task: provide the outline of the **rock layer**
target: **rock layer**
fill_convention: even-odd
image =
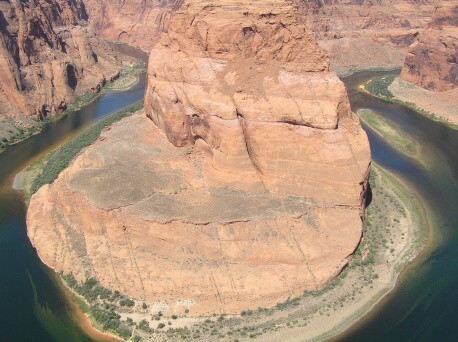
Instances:
[[[165,313],[181,313],[188,307],[191,315],[218,313],[238,313],[242,310],[270,306],[308,290],[320,290],[340,272],[360,241],[370,158],[369,143],[356,116],[352,115],[344,85],[329,68],[329,61],[308,32],[295,3],[279,0],[249,1],[213,1],[198,0],[186,2],[171,17],[168,31],[151,53],[145,99],[145,113],[152,121],[138,115],[120,122],[107,131],[49,186],[42,187],[32,198],[27,216],[28,234],[41,259],[56,271],[71,272],[81,281],[92,275],[106,286],[147,302]]]
[[[425,28],[438,0],[386,0],[368,1],[352,0],[346,1],[324,0],[294,0],[300,7],[301,15],[305,17],[307,27],[319,44],[331,57],[334,70],[344,70],[350,68],[385,67],[402,66],[408,46],[413,42],[417,34]],[[183,4],[183,0],[125,0],[121,1],[101,0],[84,0],[89,16],[89,23],[96,33],[110,40],[128,43],[149,52],[152,46],[167,29],[171,15],[175,11]]]
[[[31,116],[42,118],[56,113],[75,99],[75,95],[96,89],[108,79],[115,77],[119,71],[118,63],[106,53],[109,49],[97,39],[85,25],[87,17],[83,3],[79,0],[71,1],[55,0],[51,1],[37,0],[26,1],[9,0],[0,2],[0,100],[3,114],[11,117],[20,116]]]
[[[408,46],[414,41],[416,36],[425,28],[430,18],[437,0],[351,0],[347,1],[329,0],[298,0],[308,28],[313,32],[320,45],[331,57],[333,70],[344,71],[351,69],[390,67],[400,67],[403,63]]]
[[[435,11],[431,21],[426,29],[418,36],[416,40],[409,48],[401,75],[402,79],[415,84],[429,90],[438,91],[445,91],[450,90],[458,86],[458,68],[457,64],[458,48],[458,1],[454,0],[440,2]]]
[[[121,1],[105,0],[84,0],[89,16],[89,23],[96,33],[106,39],[114,41],[123,42],[141,49],[149,53],[152,47],[166,29],[171,13],[181,5],[182,0],[125,0]]]
[[[250,5],[243,1],[215,6],[204,0],[197,3],[186,3],[172,18],[168,33],[153,50],[150,56],[145,106],[146,113],[164,132],[172,144],[179,147],[193,144],[197,141],[211,149],[212,165],[206,172],[209,182],[218,186],[231,186],[234,181],[241,190],[265,189],[280,194],[313,196],[323,200],[344,204],[361,205],[362,183],[367,170],[367,159],[360,164],[354,156],[368,151],[366,141],[352,141],[351,137],[358,136],[360,128],[356,118],[352,118],[345,87],[335,74],[329,70],[329,62],[305,27],[294,5],[290,4],[274,9],[279,0]],[[337,192],[333,191],[337,182],[344,188]],[[326,170],[328,163],[334,165]]]

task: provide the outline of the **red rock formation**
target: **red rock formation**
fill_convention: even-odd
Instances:
[[[309,290],[321,289],[343,269],[360,241],[370,158],[369,143],[356,115],[352,115],[344,85],[329,68],[329,62],[307,30],[294,2],[278,0],[250,1],[246,0],[190,0],[172,14],[168,31],[151,53],[144,110],[151,121],[137,115],[114,125],[98,142],[87,149],[51,185],[42,187],[31,199],[27,217],[28,234],[41,259],[57,271],[72,272],[79,281],[95,276],[104,286],[119,290],[131,297],[162,306],[165,314],[179,313],[190,307],[190,315],[221,313],[238,313],[242,310],[270,306]]]
[[[89,13],[89,22],[97,34],[109,40],[121,42],[140,48],[149,53],[151,48],[165,30],[172,11],[180,6],[183,0],[125,0],[121,1],[105,0],[83,0]]]
[[[185,146],[201,139],[213,152],[213,161],[207,175],[219,186],[230,185],[234,178],[249,183],[248,188],[267,188],[271,191],[293,195],[310,195],[318,199],[344,203],[351,198],[352,205],[361,205],[361,198],[353,196],[358,187],[366,181],[367,159],[360,166],[353,156],[360,148],[367,149],[366,139],[354,143],[345,135],[351,135],[360,129],[357,120],[352,118],[349,104],[344,86],[334,73],[330,72],[328,58],[321,52],[313,38],[308,33],[293,5],[284,5],[273,11],[273,0],[263,5],[239,1],[230,6],[225,4],[211,6],[204,0],[196,4],[186,3],[172,18],[168,33],[152,51],[149,64],[149,80],[145,100],[146,114],[160,127],[175,146]],[[337,150],[327,156],[319,152],[328,140],[333,146],[348,146],[348,154]],[[336,172],[317,171],[333,160],[345,160]],[[342,184],[336,192],[335,181],[336,173]],[[299,154],[293,146],[303,146],[303,152]],[[264,143],[265,138],[275,143],[271,145]],[[347,167],[350,160],[356,169]]]
[[[97,88],[108,79],[114,77],[119,70],[116,61],[101,50],[101,44],[85,26],[87,15],[81,1],[72,1],[56,0],[52,1],[36,0],[24,2],[17,0],[0,1],[0,102],[3,106],[2,111],[9,116],[22,114],[43,117],[54,114],[74,100],[76,94],[82,94],[89,88]],[[98,55],[93,51],[100,48]]]
[[[426,25],[438,0],[362,0],[339,1],[331,0],[293,0],[301,5],[301,13],[305,16],[307,28],[311,31],[323,49],[331,56],[331,61],[336,70],[344,70],[350,68],[385,67],[402,66],[407,47],[412,43],[416,36]],[[89,16],[89,23],[98,34],[110,40],[128,43],[149,52],[160,36],[167,28],[171,13],[182,5],[183,0],[125,0],[121,1],[101,0],[84,0]]]
[[[306,19],[307,26],[314,34],[320,45],[331,57],[331,62],[334,69],[344,71],[349,68],[353,69],[375,67],[388,67],[401,66],[403,62],[407,48],[413,41],[418,33],[424,29],[438,0],[352,0],[348,1],[328,0],[296,0],[301,4],[303,13]]]
[[[458,86],[458,68],[457,64],[458,50],[458,1],[454,0],[448,1],[441,1],[437,7],[430,23],[426,29],[420,34],[416,40],[409,48],[401,75],[401,78],[429,90],[438,91],[444,91],[452,89]]]

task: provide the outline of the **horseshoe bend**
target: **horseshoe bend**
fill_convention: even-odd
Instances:
[[[370,164],[369,143],[356,115],[352,113],[344,85],[329,67],[329,61],[306,28],[294,2],[266,0],[262,2],[215,0],[184,1],[171,16],[168,28],[150,54],[144,110],[113,125],[104,131],[96,142],[84,150],[52,184],[44,186],[32,196],[27,215],[28,235],[43,262],[58,272],[71,273],[80,283],[93,276],[103,286],[152,305],[160,304],[166,314],[189,310],[189,315],[232,314],[260,307],[269,307],[307,291],[320,290],[341,272],[360,242]]]

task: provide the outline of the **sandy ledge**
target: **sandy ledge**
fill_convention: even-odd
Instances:
[[[429,91],[420,87],[416,86],[397,77],[388,88],[395,97],[396,98],[404,102],[413,103],[419,108],[427,112],[433,113],[435,116],[453,124],[458,128],[458,88],[442,92],[437,92]]]

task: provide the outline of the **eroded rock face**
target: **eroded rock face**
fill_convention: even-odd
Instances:
[[[425,28],[438,0],[361,0],[338,1],[334,0],[294,0],[300,7],[300,13],[304,16],[307,27],[319,44],[330,55],[333,69],[340,71],[361,68],[402,66],[408,46],[415,40],[416,35]],[[97,34],[110,40],[124,42],[150,52],[151,48],[159,39],[162,33],[166,32],[171,15],[183,4],[183,0],[125,0],[121,1],[103,0],[83,0],[89,15],[89,22]]]
[[[54,114],[74,100],[76,94],[82,94],[87,90],[96,89],[108,79],[115,77],[119,70],[117,62],[106,54],[107,47],[98,41],[84,24],[87,17],[84,5],[80,0],[71,1],[55,0],[51,1],[37,0],[26,1],[10,0],[0,2],[0,101],[3,114],[14,117],[22,115],[40,118]],[[96,55],[95,50],[101,50]]]
[[[426,29],[420,34],[416,40],[409,48],[401,75],[402,79],[420,86],[426,89],[436,91],[446,91],[455,88],[458,84],[458,68],[457,64],[458,48],[458,1],[453,0],[449,1],[441,1],[437,7],[430,23]]]
[[[307,31],[295,4],[279,0],[247,1],[187,1],[172,15],[168,32],[151,53],[144,113],[128,118],[110,128],[49,186],[43,187],[32,197],[27,216],[28,234],[41,259],[55,270],[74,274],[79,281],[93,276],[106,286],[147,302],[166,314],[181,313],[188,307],[191,315],[219,313],[238,313],[242,310],[271,306],[309,290],[321,289],[342,270],[360,241],[370,158],[369,142],[356,116],[352,115],[344,85],[329,68],[329,61]]]
[[[141,49],[149,53],[152,47],[166,29],[171,13],[180,7],[182,0],[125,0],[121,1],[105,0],[84,0],[89,16],[89,23],[93,28],[97,34],[109,40],[123,42]]]
[[[426,26],[438,0],[351,0],[347,1],[331,0],[296,0],[301,6],[301,11],[305,18],[307,26],[314,34],[320,45],[331,57],[332,66],[334,70],[343,71],[349,69],[402,66],[407,48],[415,39],[415,38]]]
[[[353,154],[368,154],[367,141],[359,126],[358,120],[352,116],[345,88],[336,75],[329,70],[329,61],[307,31],[295,6],[277,1],[249,4],[243,1],[229,5],[225,3],[210,7],[210,2],[202,1],[195,3],[186,3],[172,18],[168,33],[153,50],[150,56],[145,106],[146,113],[164,132],[171,143],[178,147],[191,145],[198,141],[208,147],[212,154],[212,166],[206,171],[209,182],[220,187],[236,185],[241,190],[265,189],[278,194],[311,196],[321,200],[344,204],[361,205],[362,189],[360,185],[366,175],[368,159],[364,155],[361,165]],[[336,182],[342,185],[336,192]],[[335,165],[326,168],[327,163]],[[274,8],[279,2],[282,6]]]

